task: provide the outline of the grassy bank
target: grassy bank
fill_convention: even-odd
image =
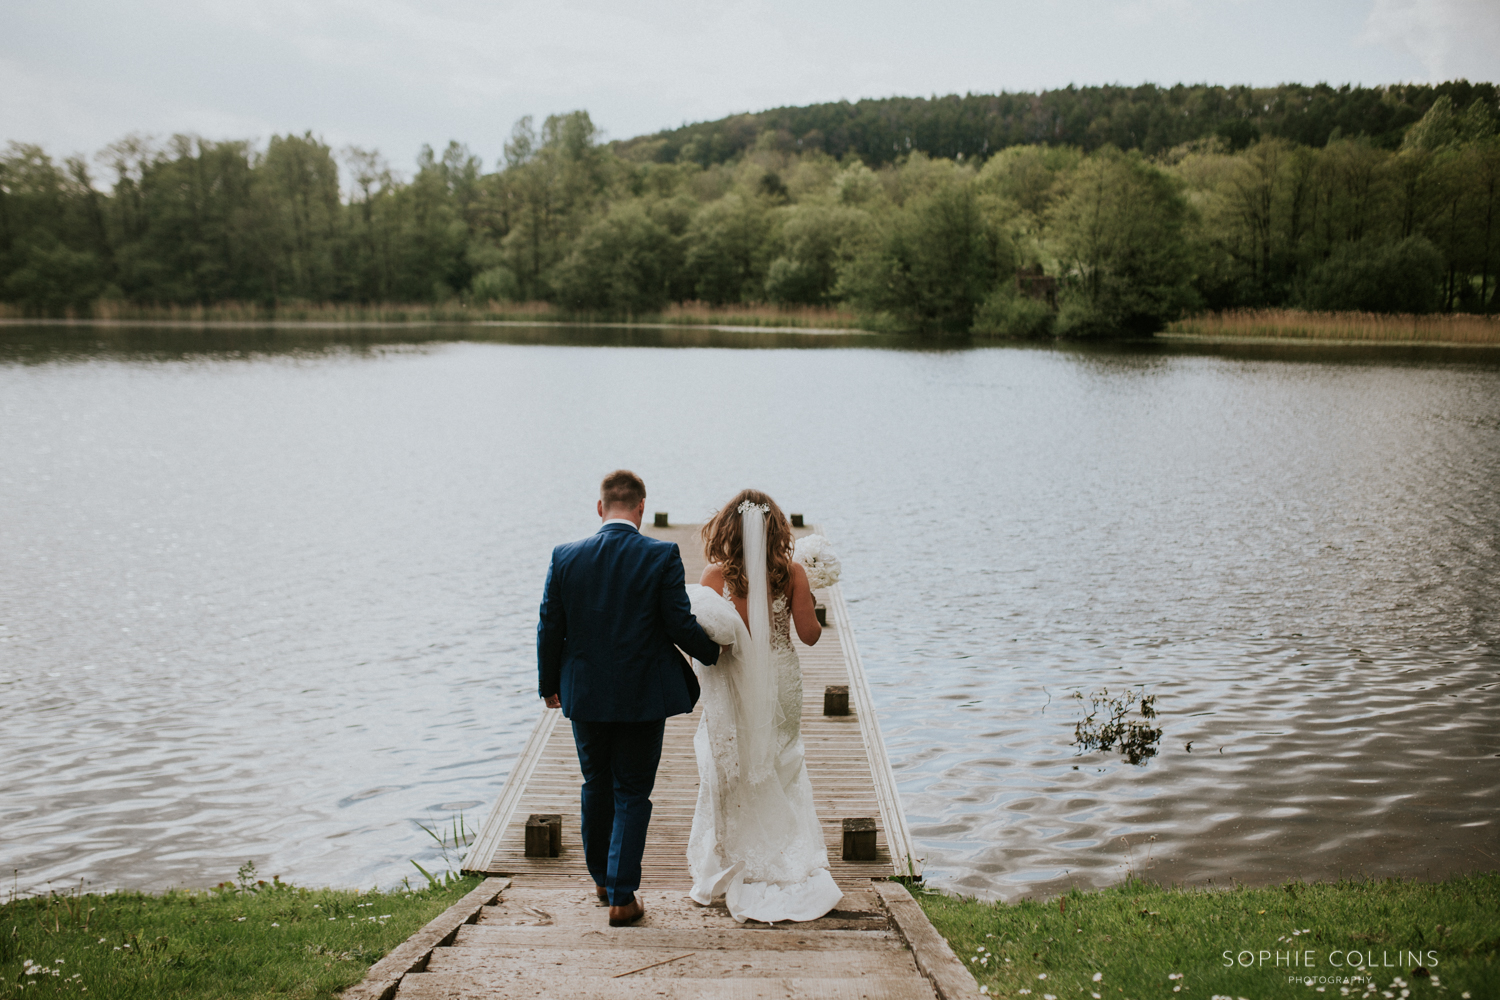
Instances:
[[[1221,338],[1238,338],[1368,342],[1500,345],[1500,317],[1465,314],[1433,314],[1421,315],[1350,312],[1310,312],[1286,309],[1241,310],[1207,313],[1174,322],[1167,327],[1166,333]]]
[[[478,878],[452,880],[447,886],[392,892],[300,889],[274,881],[268,884],[249,879],[206,891],[176,890],[157,895],[127,892],[104,894],[79,893],[13,900],[0,906],[0,999],[69,995],[105,998],[326,998],[360,980],[369,966],[479,883]]]
[[[205,322],[393,323],[462,322],[621,323],[811,329],[855,329],[860,319],[854,312],[837,308],[751,304],[718,307],[699,302],[674,303],[661,312],[632,315],[566,311],[546,302],[507,302],[467,303],[457,300],[435,303],[389,303],[289,302],[274,307],[252,302],[225,302],[208,305],[142,305],[116,300],[99,300],[86,309],[67,309],[64,318],[115,321]],[[18,320],[28,318],[24,311],[11,303],[0,303],[0,318]]]
[[[1176,890],[1136,881],[1098,892],[1072,892],[1047,902],[987,903],[923,891],[917,895],[927,914],[989,995],[1030,1000],[1239,998],[1259,1000],[1288,997],[1463,998],[1490,1000],[1500,996],[1500,873],[1491,872],[1434,883],[1391,881],[1346,882],[1225,891]]]

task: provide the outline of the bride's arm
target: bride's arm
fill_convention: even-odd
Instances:
[[[701,575],[699,584],[710,589],[716,594],[722,594],[724,582],[722,568],[717,563],[708,563]],[[731,654],[733,647],[726,645],[721,647],[721,655],[726,657]]]
[[[799,638],[807,646],[815,645],[821,636],[822,628],[816,619],[815,602],[804,567],[799,563],[793,562],[791,566],[790,601],[792,619]]]

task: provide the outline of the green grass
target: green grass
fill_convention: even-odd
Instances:
[[[1500,873],[1490,872],[1439,882],[1353,881],[1225,891],[1171,889],[1138,881],[1096,892],[1075,891],[1046,902],[988,903],[919,890],[915,894],[929,917],[989,995],[1030,1000],[1110,1000],[1189,1000],[1347,997],[1492,1000],[1500,997]],[[1348,967],[1350,950],[1364,954],[1363,972]],[[1301,963],[1288,966],[1295,953]]]
[[[256,882],[243,877],[239,886],[226,883],[210,891],[175,890],[164,893],[61,894],[13,900],[0,906],[0,999],[66,996],[108,998],[329,998],[362,978],[368,967],[479,883],[477,878],[454,879],[419,890],[385,892],[298,888],[279,882]]]

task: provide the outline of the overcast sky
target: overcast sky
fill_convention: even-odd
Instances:
[[[0,5],[0,138],[39,143],[55,155],[93,151],[129,132],[265,139],[272,134],[310,130],[335,146],[376,147],[407,172],[421,144],[463,140],[491,167],[515,118],[584,108],[611,139],[773,106],[869,97],[1022,90],[1103,83],[1382,83],[1500,79],[1500,0],[864,0],[858,3],[787,0],[511,2],[504,0],[4,0]]]

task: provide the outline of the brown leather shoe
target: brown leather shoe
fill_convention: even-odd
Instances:
[[[611,906],[609,910],[609,926],[614,927],[626,926],[638,922],[645,915],[645,908],[638,895],[630,903],[622,906]]]
[[[596,893],[597,899],[601,902],[607,903],[608,900],[607,891],[603,886],[596,886]]]

